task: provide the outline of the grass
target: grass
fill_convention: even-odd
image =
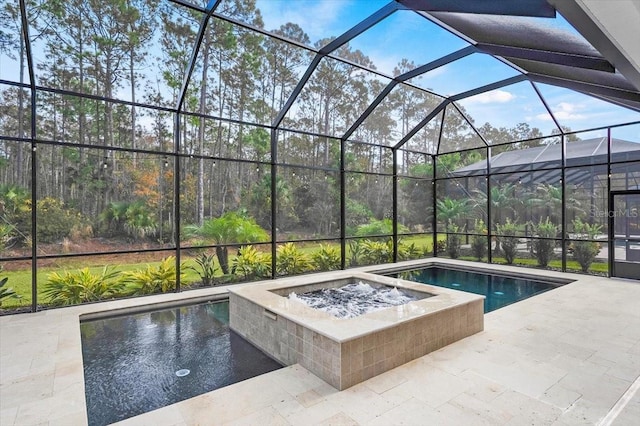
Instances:
[[[7,298],[2,301],[2,308],[14,308],[31,305],[31,269],[12,271],[2,271],[2,277],[9,277],[6,287],[12,288],[20,297],[19,299]],[[85,259],[66,260],[63,265],[52,267],[43,267],[38,270],[37,284],[38,304],[46,304],[47,300],[42,294],[50,273],[55,272],[62,273],[66,271],[72,271],[89,266],[91,273],[100,274],[105,264],[87,265]],[[182,256],[182,261],[184,277],[183,285],[187,286],[200,282],[200,277],[191,267],[197,267],[193,257]],[[401,237],[402,242],[406,244],[414,244],[418,247],[433,249],[433,238],[431,234]],[[117,270],[122,272],[143,269],[149,266],[158,266],[160,261],[123,264],[116,265]],[[605,274],[609,271],[607,263],[594,262],[589,269],[589,273],[598,274]],[[319,247],[319,243],[301,243],[297,245],[302,253],[311,254]],[[536,259],[526,258],[516,258],[513,264],[530,267],[538,267]],[[567,259],[567,272],[581,272],[581,268],[577,261]],[[561,260],[552,260],[549,264],[549,268],[556,269],[561,269]],[[506,264],[506,259],[493,257],[493,263],[500,264]],[[217,271],[216,276],[219,278],[223,276],[216,258]],[[478,261],[473,257],[462,256],[461,260]],[[348,244],[346,256],[348,260],[351,254]],[[339,246],[338,242],[329,242],[328,245]],[[230,254],[230,263],[236,253]],[[444,235],[439,235],[438,239],[445,239]]]

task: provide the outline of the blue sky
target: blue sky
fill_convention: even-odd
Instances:
[[[355,49],[359,49],[373,61],[379,71],[391,76],[394,68],[402,58],[407,58],[418,66],[465,47],[468,43],[411,11],[398,11],[351,41],[350,45]],[[287,22],[295,22],[311,37],[311,44],[323,38],[339,35],[387,4],[389,0],[257,0],[257,5],[262,13],[266,29],[272,30]],[[479,126],[488,121],[495,127],[511,127],[524,121],[548,134],[555,126],[529,83],[519,83],[460,101]],[[561,125],[577,130],[640,120],[640,114],[576,92],[552,86],[539,85],[540,90]],[[487,55],[475,54],[439,68],[410,81],[414,85],[431,90],[441,95],[451,95],[519,74],[514,69]],[[17,63],[4,55],[0,54],[0,79],[16,80]],[[640,125],[628,129],[616,131],[618,137],[640,142]],[[556,20],[543,20],[550,25],[575,31],[561,17]],[[42,47],[35,43],[36,63],[41,60]],[[118,97],[128,99],[128,89],[124,87]],[[155,70],[140,70],[149,75],[151,80],[155,80],[152,75]]]
[[[419,66],[469,45],[465,41],[410,11],[399,11],[352,40],[350,46],[360,50],[372,59],[378,70],[391,75],[395,66],[403,57],[413,61]],[[389,2],[384,0],[258,0],[257,5],[262,13],[266,29],[274,29],[287,22],[294,22],[304,29],[311,39],[311,44],[322,38],[339,35]],[[460,102],[472,115],[478,125],[489,122],[495,127],[509,127],[524,121],[548,134],[555,125],[529,83],[521,83],[482,94]],[[640,114],[574,91],[547,85],[537,85],[561,125],[577,130],[640,120]],[[487,55],[476,54],[432,71],[411,82],[420,87],[432,90],[441,95],[451,95],[516,75],[518,71]],[[640,142],[640,125],[616,131],[618,137]],[[540,18],[549,27],[562,28],[579,35],[559,14],[556,20]]]

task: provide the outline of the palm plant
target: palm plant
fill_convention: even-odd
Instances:
[[[543,183],[538,185],[532,195],[528,200],[528,204],[531,206],[536,206],[544,209],[545,213],[544,215],[557,222],[558,220],[556,213],[562,211],[562,205],[563,191],[562,186],[556,186],[552,184]],[[583,211],[580,201],[571,195],[568,190],[565,194],[565,208],[567,213],[573,212],[578,213]]]
[[[213,241],[217,245],[216,253],[222,271],[225,275],[230,273],[229,267],[228,252],[229,245],[234,246],[257,242],[266,242],[269,238],[268,233],[250,217],[241,212],[228,212],[217,218],[212,218],[205,221],[202,226],[190,226],[184,229],[187,234],[191,233]]]
[[[465,212],[467,208],[469,203],[469,199],[453,199],[448,197],[441,200],[437,200],[436,205],[437,212],[437,216],[438,220],[443,222],[447,224],[454,221],[458,218]]]
[[[492,210],[495,214],[494,221],[497,223],[502,223],[503,219],[502,214],[505,212],[511,212],[511,219],[515,215],[517,206],[521,204],[521,200],[516,196],[516,185],[509,183],[499,185],[492,186],[488,197],[486,192],[480,189],[473,190],[475,195],[473,199],[473,204],[485,210],[490,202]]]

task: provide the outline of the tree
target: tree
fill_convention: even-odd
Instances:
[[[243,212],[228,212],[217,218],[206,219],[201,226],[191,226],[184,230],[187,234],[191,233],[213,241],[217,245],[216,252],[221,269],[225,275],[230,272],[229,268],[228,251],[229,246],[235,246],[250,243],[269,241],[269,236],[265,230],[257,224],[253,218],[249,217]]]

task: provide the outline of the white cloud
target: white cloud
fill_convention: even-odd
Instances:
[[[504,103],[509,102],[517,97],[511,93],[507,91],[497,89],[489,92],[482,93],[478,95],[468,98],[465,103],[472,104],[476,103],[481,104]]]
[[[565,121],[573,121],[584,120],[589,118],[589,116],[584,114],[579,113],[579,111],[584,108],[580,105],[566,102],[559,102],[555,108],[551,108],[553,114],[558,120]],[[539,114],[535,118],[545,121],[549,121],[553,119],[547,114]]]

